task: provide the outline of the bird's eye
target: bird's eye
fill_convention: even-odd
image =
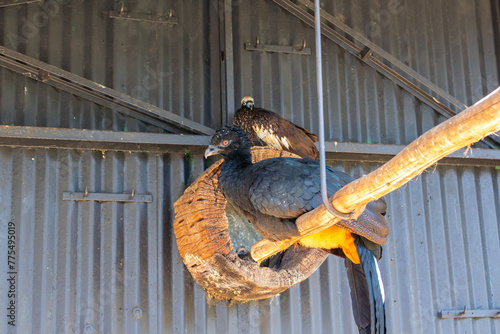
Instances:
[[[221,143],[225,146],[227,146],[229,143],[229,141],[227,140],[225,140]]]

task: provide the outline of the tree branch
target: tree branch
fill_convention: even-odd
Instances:
[[[375,200],[397,189],[405,184],[442,158],[463,147],[468,146],[500,130],[500,87],[493,92],[462,112],[428,131],[411,143],[402,151],[384,165],[367,175],[350,183],[341,189],[330,198],[330,203],[339,211],[344,213],[355,212],[371,201]],[[296,222],[301,237],[286,239],[276,243],[263,239],[252,246],[251,254],[256,261],[260,261],[287,248],[305,236],[316,233],[338,222],[339,218],[333,218],[323,205],[299,217]]]

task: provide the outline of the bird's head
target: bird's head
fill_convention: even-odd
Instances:
[[[251,109],[253,109],[254,105],[254,100],[253,98],[249,96],[245,96],[242,100],[241,102],[242,106]]]
[[[218,129],[212,138],[209,146],[205,152],[205,158],[219,154],[226,158],[237,155],[241,155],[246,156],[251,155],[250,151],[251,143],[246,133],[238,126],[228,126]]]

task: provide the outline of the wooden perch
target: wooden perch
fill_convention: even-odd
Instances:
[[[285,252],[278,265],[272,268],[261,266],[245,257],[241,257],[232,250],[242,246],[249,248],[255,238],[241,229],[233,214],[228,214],[226,206],[227,201],[220,190],[218,181],[222,159],[203,172],[185,191],[174,204],[175,215],[174,228],[179,253],[193,279],[214,298],[241,301],[255,300],[272,297],[303,281],[315,272],[329,254],[321,250],[303,247],[292,247]],[[267,147],[252,147],[252,162],[277,157],[299,157],[292,153]],[[241,224],[249,225],[242,217]],[[230,234],[238,237],[232,240]]]
[[[330,198],[330,203],[339,211],[344,213],[355,212],[371,201],[375,200],[397,189],[409,181],[442,158],[463,147],[468,146],[500,130],[500,86],[495,91],[464,111],[428,131],[414,141],[393,158],[382,166],[369,174],[346,185]],[[301,236],[276,242],[272,242],[264,239],[254,244],[251,251],[252,256],[256,261],[260,261],[287,248],[305,236],[319,232],[324,229],[339,222],[339,218],[333,218],[322,204],[321,206],[301,216],[295,221]]]

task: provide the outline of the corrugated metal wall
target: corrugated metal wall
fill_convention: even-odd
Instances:
[[[403,62],[467,105],[471,105],[498,86],[493,24],[490,1],[421,1],[404,2],[392,0],[380,1],[325,1],[322,8],[355,30],[361,33]],[[234,8],[235,106],[244,95],[253,95],[258,105],[280,112],[284,116],[317,132],[316,76],[313,29],[271,1],[248,2],[239,0]],[[322,40],[326,135],[327,140],[350,142],[397,144],[408,144],[418,136],[442,121],[432,109],[342,49],[324,36]],[[243,45],[248,42],[255,42],[257,35],[261,44],[301,46],[304,40],[313,53],[309,56],[245,51]]]
[[[61,333],[82,332],[85,325],[92,325],[95,333],[145,332],[158,326],[158,301],[156,288],[158,284],[158,217],[163,206],[163,187],[158,182],[163,174],[163,161],[153,154],[131,154],[120,152],[85,152],[68,150],[20,149],[2,148],[1,152],[0,169],[2,183],[1,195],[2,252],[6,252],[7,222],[15,223],[16,246],[15,251],[17,278],[17,333]],[[134,189],[137,194],[153,193],[153,203],[110,203],[62,201],[62,193],[80,191],[88,186],[90,192],[130,193]],[[144,311],[143,321],[136,321],[132,314],[133,307],[141,307]],[[1,300],[3,305],[7,305],[7,295],[3,278]],[[7,333],[13,329],[3,320],[1,332]],[[7,257],[3,255],[0,261],[3,272],[7,266]]]
[[[218,37],[217,7],[206,2],[192,1],[126,1],[124,9],[131,12],[165,15],[172,9],[175,17],[179,17],[179,24],[172,27],[166,25],[108,18],[108,11],[120,11],[121,5],[112,1],[96,1],[48,0],[44,7],[36,4],[0,8],[0,44],[17,51],[137,98],[208,126],[215,126],[220,123],[220,93]],[[143,124],[55,89],[51,87],[0,68],[0,124],[106,129],[120,131],[153,131]]]
[[[16,224],[18,276],[17,327],[7,326],[6,315],[8,283],[6,273],[0,281],[1,333],[355,333],[344,263],[332,255],[310,279],[274,298],[229,306],[211,301],[190,277],[179,257],[172,228],[173,216],[172,204],[181,194],[190,178],[205,168],[201,155],[190,161],[182,155],[171,154],[0,148],[0,254],[7,254],[8,221]],[[391,233],[380,266],[386,287],[389,328],[393,333],[500,333],[500,320],[439,320],[436,313],[442,309],[500,308],[500,271],[497,256],[500,252],[500,174],[496,168],[439,166],[388,196]],[[85,1],[65,1],[48,21],[29,35],[26,43],[16,43],[16,36],[23,36],[23,26],[41,11],[38,4],[0,8],[0,44],[131,95],[209,126],[221,125],[221,68],[219,50],[220,37],[217,2],[175,1],[125,2],[125,8],[132,12],[165,14],[172,7],[180,22],[176,27],[108,19],[104,11],[121,9],[115,2]],[[496,86],[498,82],[490,1],[414,1],[391,13],[395,1],[366,2],[344,1],[325,2],[324,8],[469,105]],[[312,56],[271,54],[244,51],[244,43],[259,37],[262,44],[299,45],[305,39],[309,47],[314,48],[313,30],[269,0],[247,1],[232,1],[234,81],[235,106],[243,95],[253,95],[259,105],[281,112],[286,117],[316,132],[314,50]],[[390,81],[345,53],[331,41],[323,39],[328,140],[392,144],[406,144],[442,120],[436,113]],[[28,125],[142,131],[159,130],[0,68],[0,124]],[[150,193],[153,204],[84,203],[62,201],[63,191],[83,191],[87,185],[90,191]],[[331,162],[334,166],[358,177],[378,167],[367,163]],[[1,255],[0,271],[7,272],[7,257]]]

